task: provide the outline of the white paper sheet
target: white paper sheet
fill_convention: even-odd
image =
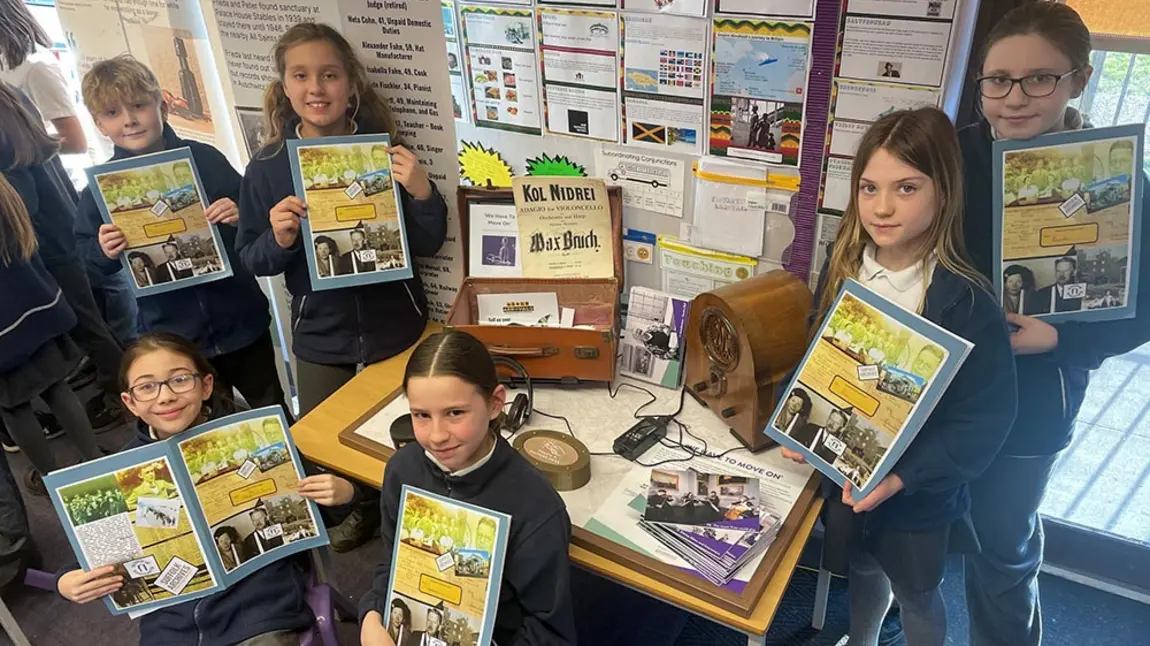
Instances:
[[[520,253],[518,246],[519,228],[513,204],[484,204],[478,203],[471,206],[468,227],[469,251],[468,275],[474,277],[496,277],[513,278],[522,276]]]
[[[596,150],[596,176],[602,178],[609,185],[622,187],[622,201],[625,207],[642,209],[675,217],[682,217],[685,185],[686,162],[681,159],[608,147],[602,147]]]

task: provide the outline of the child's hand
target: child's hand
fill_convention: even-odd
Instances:
[[[229,198],[221,198],[210,205],[205,212],[205,216],[208,221],[213,224],[225,224],[234,225],[239,220],[239,213],[237,205]]]
[[[127,247],[127,241],[126,236],[118,226],[113,224],[102,224],[98,231],[98,242],[102,251],[107,258],[114,260],[118,258]]]
[[[122,576],[112,574],[115,566],[107,565],[88,572],[77,569],[62,575],[58,581],[58,590],[60,594],[74,603],[85,604],[117,590],[124,584]]]
[[[293,195],[289,195],[272,208],[270,215],[270,221],[277,245],[285,249],[290,248],[297,240],[300,229],[300,218],[306,217],[306,204],[300,199]]]
[[[325,506],[334,506],[346,504],[352,500],[354,495],[353,485],[347,480],[330,474],[321,474],[304,478],[299,482],[298,493],[303,497]]]
[[[382,618],[379,612],[375,611],[371,611],[364,616],[361,629],[361,646],[397,646],[382,623]]]
[[[392,157],[392,170],[393,176],[407,191],[413,199],[422,200],[430,198],[432,194],[432,187],[426,171],[412,152],[402,146],[393,146],[388,148],[388,152]]]
[[[789,449],[785,447],[780,447],[782,456],[795,462],[802,464],[806,463],[805,457],[800,453]]]
[[[901,477],[891,472],[882,480],[874,490],[860,501],[855,502],[851,496],[852,486],[849,480],[843,488],[842,500],[843,504],[852,507],[855,513],[862,513],[874,509],[890,497],[903,490],[904,484]]]
[[[1011,343],[1013,351],[1017,355],[1041,354],[1054,350],[1058,345],[1058,332],[1056,328],[1036,318],[1007,312],[1006,317],[1008,322],[1020,328],[1011,334]]]

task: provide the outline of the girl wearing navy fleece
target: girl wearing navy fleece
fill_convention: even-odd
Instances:
[[[421,335],[427,321],[427,302],[418,274],[409,280],[334,290],[312,292],[300,230],[300,218],[307,217],[307,206],[295,195],[285,139],[375,133],[395,134],[394,122],[385,102],[369,83],[364,66],[344,37],[326,24],[304,23],[292,26],[278,41],[273,52],[278,79],[266,90],[264,110],[268,131],[266,143],[247,168],[241,195],[238,246],[244,264],[258,276],[284,274],[292,299],[293,350],[296,356],[301,414],[306,414],[354,376],[358,366],[376,363],[409,348]],[[391,146],[393,176],[400,186],[410,249],[415,256],[429,257],[437,252],[446,236],[446,204],[416,157],[403,146]]]
[[[403,447],[389,460],[382,486],[381,558],[370,589],[360,601],[362,646],[421,646],[418,631],[398,645],[392,635],[400,632],[387,624],[402,620],[402,613],[392,613],[395,598],[387,597],[392,554],[397,531],[401,489],[408,485],[511,515],[512,519],[492,641],[503,646],[558,646],[576,644],[568,555],[570,523],[564,503],[547,480],[498,434],[507,393],[499,381],[494,362],[481,342],[464,332],[451,331],[432,335],[415,348],[406,366],[403,385],[410,407],[416,441]]]
[[[856,500],[850,485],[841,490],[826,480],[827,549],[843,549],[849,562],[850,644],[874,646],[892,593],[900,605],[908,646],[942,646],[946,641],[946,613],[940,589],[947,553],[978,548],[969,522],[969,483],[989,465],[1005,439],[1016,413],[1016,382],[1009,336],[999,304],[989,293],[986,280],[964,260],[962,237],[963,198],[961,160],[955,131],[947,116],[933,107],[892,113],[875,122],[860,141],[852,172],[853,192],[827,267],[822,271],[812,329],[817,329],[831,307],[845,279],[850,278],[974,344],[970,354],[916,438],[891,471],[868,496]],[[801,460],[801,455],[783,449],[784,456]]]
[[[36,208],[42,195],[45,202],[57,194],[47,181],[50,159],[56,154],[57,145],[20,105],[19,99],[0,82],[0,115],[5,115],[5,125],[0,132],[0,237],[0,420],[34,466],[26,481],[31,491],[46,496],[40,477],[58,467],[32,406],[33,399],[43,398],[86,460],[100,457],[93,430],[82,404],[67,384],[67,377],[77,368],[83,355],[68,335],[78,322],[62,288],[42,259],[36,226],[30,214],[29,201]],[[69,256],[65,240],[56,240],[54,249],[65,257]],[[71,215],[66,211],[60,217]]]
[[[1048,324],[1036,318],[1009,313],[1006,318],[1019,329],[1011,337],[1017,367],[1020,414],[999,456],[971,487],[973,520],[983,550],[966,560],[965,580],[972,646],[1035,646],[1041,642],[1042,624],[1038,593],[1038,575],[1042,561],[1043,535],[1038,510],[1059,453],[1070,444],[1076,416],[1083,401],[1091,372],[1107,358],[1129,352],[1150,340],[1150,264],[1144,261],[1138,267],[1138,312],[1135,318],[1110,322]],[[1090,33],[1075,10],[1059,2],[1030,2],[1006,14],[988,36],[977,77],[985,119],[959,132],[967,177],[965,234],[976,268],[988,278],[1004,268],[992,266],[992,140],[997,139],[1028,139],[1049,132],[1088,127],[1083,116],[1067,104],[1082,94],[1092,74]],[[1143,200],[1141,249],[1150,249],[1150,200]],[[1150,195],[1150,183],[1144,175],[1134,180],[1143,182],[1144,195]]]
[[[294,646],[300,642],[298,632],[312,625],[316,619],[306,603],[307,579],[307,556],[302,554],[268,563],[231,587],[211,595],[156,610],[140,618],[140,646]],[[175,436],[220,414],[219,399],[213,400],[214,369],[192,342],[173,334],[161,332],[144,335],[126,351],[120,378],[123,404],[139,419],[137,435],[124,447],[124,451]],[[86,572],[73,563],[58,572],[57,589],[62,596],[77,604],[89,603],[118,590],[123,584],[121,577],[113,574],[114,566],[99,567]],[[300,480],[298,494],[324,506],[349,503],[354,493],[349,481],[330,475],[318,475]]]

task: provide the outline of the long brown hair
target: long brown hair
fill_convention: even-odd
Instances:
[[[500,383],[495,363],[483,343],[469,334],[454,329],[428,336],[414,350],[406,366],[402,384],[405,393],[410,379],[416,377],[453,376],[475,387],[485,400],[489,402]],[[501,416],[490,423],[493,430],[499,427]]]
[[[51,47],[52,41],[25,5],[24,0],[0,0],[0,67],[12,69],[24,63],[27,57],[35,52],[37,45],[47,48]]]
[[[23,200],[4,174],[0,172],[0,263],[6,266],[17,260],[26,262],[30,260],[38,245],[36,235],[30,217]]]
[[[1008,12],[997,22],[988,35],[981,49],[979,63],[980,71],[990,49],[998,42],[1009,37],[1023,35],[1036,35],[1045,39],[1068,58],[1073,69],[1077,69],[1076,79],[1081,79],[1089,66],[1092,47],[1091,34],[1078,13],[1068,5],[1053,1],[1038,1],[1023,4]]]
[[[0,81],[0,123],[4,124],[0,131],[0,157],[3,161],[0,169],[5,171],[20,167],[42,164],[58,152],[58,142],[46,132],[42,122],[27,109],[14,89]]]
[[[285,93],[283,80],[286,72],[286,52],[299,44],[322,40],[328,42],[336,49],[351,83],[356,102],[353,114],[367,133],[388,133],[395,139],[394,120],[386,103],[369,82],[366,69],[347,40],[336,30],[324,23],[305,22],[294,25],[279,38],[273,49],[273,56],[277,77],[265,90],[263,110],[266,124],[266,134],[261,144],[270,151],[265,156],[272,156],[280,150],[289,124],[299,119]]]
[[[851,174],[851,196],[835,241],[817,309],[816,329],[832,306],[845,279],[857,277],[865,247],[873,241],[861,223],[857,198],[861,177],[870,160],[877,151],[882,150],[926,175],[933,183],[938,210],[928,229],[920,237],[918,242],[924,273],[928,268],[933,253],[939,265],[983,288],[987,288],[987,281],[972,265],[966,256],[963,235],[964,198],[961,153],[955,129],[946,114],[935,108],[923,108],[889,113],[871,125],[860,141]]]

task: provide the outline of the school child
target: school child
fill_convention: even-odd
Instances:
[[[996,461],[971,485],[973,522],[983,549],[980,554],[966,557],[965,581],[972,645],[1034,646],[1040,643],[1042,626],[1037,579],[1042,560],[1044,538],[1038,511],[1058,455],[1070,444],[1076,417],[1085,395],[1091,370],[1097,369],[1106,358],[1127,353],[1150,339],[1150,281],[1150,262],[1142,262],[1138,270],[1138,309],[1136,318],[1113,322],[1049,324],[1038,318],[1008,314],[1007,319],[1019,330],[1011,335],[1018,375],[1020,413]],[[959,132],[967,179],[965,237],[976,267],[986,277],[1010,268],[992,266],[992,140],[997,139],[1027,139],[1049,132],[1089,127],[1084,116],[1067,103],[1082,94],[1094,70],[1090,67],[1091,35],[1077,13],[1066,4],[1034,1],[1009,12],[991,31],[982,52],[981,66],[975,73],[980,91],[983,120]],[[1150,227],[1142,226],[1142,249],[1150,249]],[[1150,201],[1144,201],[1141,216],[1143,223],[1150,221]],[[1142,175],[1133,179],[1143,182],[1145,196],[1150,194],[1150,182]],[[1047,289],[1045,307],[1049,311],[1051,300]]]
[[[299,644],[298,632],[316,621],[305,600],[307,585],[307,557],[302,554],[269,563],[227,589],[202,598],[153,611],[140,619],[140,645],[200,644],[258,646],[283,646]],[[123,403],[139,421],[137,432],[124,451],[172,437],[219,415],[219,398],[213,398],[215,381],[214,368],[191,341],[165,331],[146,334],[126,350],[120,377]],[[63,597],[82,605],[119,590],[123,584],[122,577],[112,574],[114,566],[105,566],[86,572],[73,563],[57,573],[57,590]],[[302,479],[297,493],[322,505],[344,504],[352,500],[353,490],[347,481],[329,474]]]
[[[114,160],[184,147],[190,149],[209,204],[204,215],[217,226],[233,269],[233,277],[138,298],[139,316],[142,331],[169,331],[192,340],[211,363],[217,375],[216,389],[227,394],[235,387],[252,408],[279,404],[290,418],[276,369],[268,301],[252,275],[244,267],[235,251],[240,177],[223,154],[210,145],[181,139],[167,123],[168,107],[155,75],[144,65],[127,54],[96,63],[83,77],[82,95],[98,129],[115,144]],[[104,224],[90,186],[82,192],[75,231],[80,251],[109,276],[122,270],[121,256],[128,245],[124,232],[116,225]]]
[[[853,193],[818,289],[814,327],[826,316],[845,279],[854,278],[867,287],[972,343],[973,349],[909,449],[872,493],[859,500],[849,485],[841,491],[827,480],[828,501],[826,518],[828,540],[846,550],[849,564],[850,642],[853,646],[875,645],[892,593],[899,603],[908,646],[940,646],[946,642],[946,613],[940,589],[947,554],[978,548],[970,525],[968,484],[990,463],[1007,435],[1016,413],[1016,385],[1008,332],[1002,314],[985,281],[964,258],[962,235],[963,196],[960,154],[954,128],[945,114],[931,107],[889,114],[875,122],[861,140],[852,171]],[[786,456],[801,459],[800,455],[783,449]]]
[[[266,91],[264,111],[268,129],[266,144],[249,165],[243,181],[237,247],[246,266],[258,276],[283,274],[292,297],[291,310],[293,349],[296,356],[300,411],[304,415],[354,377],[358,367],[387,359],[407,349],[419,339],[427,322],[427,301],[418,273],[410,280],[312,292],[304,249],[313,242],[300,239],[300,218],[308,216],[305,203],[295,196],[285,139],[373,133],[394,133],[394,122],[383,98],[369,84],[364,66],[343,36],[326,24],[304,23],[291,27],[277,42],[273,54],[278,79]],[[393,176],[401,193],[409,250],[413,256],[429,257],[436,253],[446,237],[446,204],[416,157],[401,144],[390,147]],[[378,524],[377,505],[364,504],[330,532],[333,548],[340,552],[367,541]]]
[[[13,142],[38,140],[47,137],[35,108],[25,96],[0,81],[0,119],[11,138],[0,143],[0,167],[23,200],[36,233],[41,260],[60,288],[78,321],[70,334],[88,356],[96,369],[102,392],[87,403],[86,408],[91,424],[99,430],[109,430],[124,421],[118,410],[113,410],[113,402],[118,401],[116,374],[123,351],[105,322],[94,298],[85,267],[80,258],[72,229],[76,208],[56,155],[58,149],[54,143],[49,147],[34,145],[23,151],[12,148]]]
[[[361,639],[363,646],[398,646],[383,624],[385,616],[393,616],[387,592],[394,542],[397,538],[400,495],[404,484],[511,515],[512,519],[492,643],[528,646],[575,644],[576,640],[569,576],[568,548],[571,525],[563,502],[544,477],[509,445],[498,432],[507,391],[499,382],[494,362],[481,342],[464,332],[452,331],[431,335],[416,347],[406,366],[403,387],[410,402],[416,441],[398,450],[388,463],[382,491],[381,558],[370,589],[361,600]],[[408,613],[420,618],[427,611],[422,606]],[[482,536],[476,536],[477,545],[486,542]]]
[[[76,325],[76,317],[55,280],[45,266],[38,252],[38,242],[24,201],[10,182],[6,171],[0,178],[0,293],[5,294],[0,300],[0,419],[33,465],[24,482],[32,493],[47,495],[41,477],[58,466],[32,406],[33,399],[41,398],[53,410],[85,460],[101,457],[91,425],[80,402],[67,384],[67,377],[79,364],[82,354],[67,333]],[[0,136],[15,152],[17,162],[54,149],[55,143],[43,133],[14,128]],[[18,516],[24,516],[21,503]],[[0,527],[0,534],[10,533]]]

